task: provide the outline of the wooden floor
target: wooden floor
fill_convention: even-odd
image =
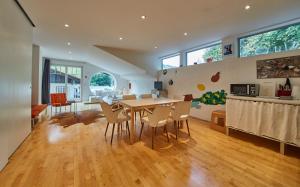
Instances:
[[[245,186],[249,187],[256,186],[300,186],[300,162],[299,149],[288,152],[289,156],[279,155],[279,147],[277,143],[236,132],[230,137],[210,129],[206,123],[195,119],[190,119],[191,139],[187,134],[186,127],[181,130],[179,143],[173,137],[168,144],[162,130],[158,130],[155,142],[155,149],[151,150],[151,129],[146,129],[141,141],[132,145],[128,145],[128,137],[125,133],[125,127],[121,135],[114,137],[113,146],[109,144],[111,128],[110,126],[106,142],[104,134],[106,124],[104,118],[95,123],[88,125],[78,124],[65,128],[55,125],[50,125],[46,122],[39,125],[10,159],[9,163],[0,174],[0,186],[20,186],[24,187],[43,186],[113,186],[154,186],[174,187],[195,186],[199,187],[228,186]],[[172,125],[168,128],[173,135]]]

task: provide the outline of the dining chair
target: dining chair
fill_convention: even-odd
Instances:
[[[123,95],[122,99],[125,100],[136,100],[137,98],[135,94],[131,94],[133,95]],[[136,113],[139,112],[140,120],[142,116],[141,113],[141,111],[136,111],[135,114],[135,122],[136,120]],[[130,111],[130,109],[126,108],[125,109],[125,110],[128,114]]]
[[[152,94],[144,94],[140,95],[141,100],[142,99],[145,99],[152,98]]]
[[[125,100],[136,100],[137,98],[135,94],[131,94],[133,95],[123,95],[122,99]]]
[[[123,122],[126,122],[126,130],[128,131],[129,137],[129,142],[130,140],[130,133],[128,121],[130,120],[130,117],[124,112],[123,108],[119,108],[115,110],[113,110],[111,106],[105,102],[100,102],[101,107],[104,114],[106,118],[107,122],[107,124],[105,132],[105,139],[106,137],[106,136],[109,124],[113,124],[112,131],[111,140],[111,144],[112,144],[114,132],[115,126],[115,124],[118,124],[118,130],[121,124],[121,130]]]
[[[185,121],[186,121],[187,128],[189,136],[190,136],[190,133],[188,120],[190,112],[191,104],[191,102],[189,101],[182,101],[174,103],[174,108],[172,108],[170,119],[174,122],[174,126],[176,133],[176,139],[178,139],[179,131],[179,125]]]
[[[170,106],[156,106],[153,111],[150,110],[146,108],[144,108],[145,112],[149,113],[148,114],[147,116],[142,117],[141,122],[141,129],[139,137],[139,140],[141,140],[141,138],[144,126],[146,124],[152,127],[152,150],[154,147],[154,137],[157,127],[164,127],[164,132],[166,132],[166,136],[169,143],[169,140],[167,128],[168,118],[170,114],[171,110]]]

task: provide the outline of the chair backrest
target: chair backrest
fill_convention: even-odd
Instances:
[[[174,104],[175,108],[172,114],[174,119],[177,120],[179,120],[182,115],[189,115],[191,107],[191,102],[189,101],[179,101],[181,102],[177,102]]]
[[[100,105],[103,112],[106,118],[109,123],[114,123],[116,121],[114,113],[111,107],[108,103],[102,101],[101,103],[100,101]]]
[[[57,104],[57,103],[61,104],[65,104],[67,102],[66,93],[52,93],[51,95],[50,93],[51,103],[52,104]]]
[[[163,121],[168,120],[171,110],[171,107],[169,106],[164,106],[160,105],[162,106],[156,106],[151,115],[149,115],[149,122],[151,126],[157,126],[160,121]]]
[[[139,96],[141,97],[140,98],[144,99],[151,98],[152,98],[152,94],[143,94]]]
[[[136,98],[137,100],[136,95],[132,94],[133,95],[123,95],[123,100],[136,100]]]

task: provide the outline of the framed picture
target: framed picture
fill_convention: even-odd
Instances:
[[[233,53],[232,48],[232,44],[226,44],[228,45],[224,45],[224,47],[223,52],[224,56],[232,55]]]
[[[273,59],[259,60],[256,63],[257,73],[257,77],[258,79],[279,78],[300,77],[300,56],[292,56],[290,57],[286,57]]]

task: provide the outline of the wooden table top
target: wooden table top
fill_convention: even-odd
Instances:
[[[179,102],[183,100],[170,99],[168,98],[158,98],[154,99],[152,98],[148,98],[150,99],[145,99],[129,100],[121,100],[120,103],[126,105],[126,106],[135,108],[136,107],[145,107],[149,106],[158,105],[169,104]]]

